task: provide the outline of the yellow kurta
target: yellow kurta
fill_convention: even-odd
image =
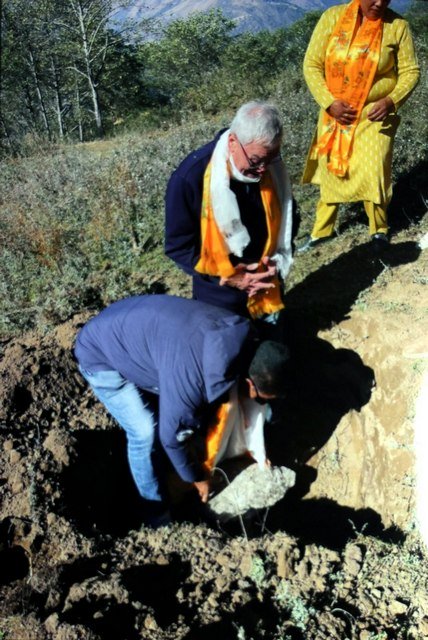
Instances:
[[[335,203],[367,200],[380,205],[387,205],[392,195],[391,172],[393,141],[400,117],[395,113],[391,114],[382,122],[370,122],[366,116],[376,101],[387,96],[392,99],[397,109],[402,105],[418,82],[419,70],[408,23],[396,13],[388,9],[385,13],[380,57],[379,64],[356,130],[348,172],[345,177],[338,177],[328,171],[326,155],[316,159],[313,153],[309,155],[303,175],[303,183],[311,182],[320,185],[321,200],[326,203]],[[335,98],[330,92],[326,84],[324,72],[325,53],[331,33],[345,5],[333,6],[324,12],[314,30],[304,59],[304,76],[312,95],[321,108],[317,129],[313,142],[315,142],[319,133],[323,111],[331,105]]]

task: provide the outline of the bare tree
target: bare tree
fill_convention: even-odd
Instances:
[[[99,82],[104,70],[106,56],[109,50],[116,42],[120,35],[113,32],[109,27],[109,23],[118,5],[112,0],[66,0],[68,11],[66,15],[67,19],[58,23],[73,35],[76,48],[76,61],[71,68],[78,75],[84,78],[88,86],[92,107],[92,112],[97,132],[100,136],[103,132],[103,116],[99,96]],[[124,2],[121,6],[130,3]]]
[[[55,99],[55,108],[57,120],[58,131],[58,135],[61,141],[64,138],[65,134],[64,114],[66,110],[64,103],[61,85],[61,71],[53,55],[51,53],[50,58],[51,75]]]
[[[30,44],[27,44],[27,62],[34,85],[34,92],[37,97],[39,111],[43,124],[47,138],[51,140],[51,132],[45,102],[42,91],[37,62],[34,52]]]

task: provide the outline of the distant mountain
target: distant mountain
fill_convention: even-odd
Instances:
[[[331,5],[344,3],[340,0],[136,0],[133,6],[125,12],[121,12],[121,17],[146,18],[154,18],[167,22],[175,19],[184,18],[195,12],[203,12],[213,9],[221,9],[226,16],[236,21],[238,32],[251,31],[256,32],[264,29],[273,30],[290,24],[301,18],[307,11],[324,10]],[[404,12],[411,0],[392,0],[391,7],[398,12]]]

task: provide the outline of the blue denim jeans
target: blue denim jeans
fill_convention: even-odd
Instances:
[[[81,373],[88,383],[96,396],[126,432],[128,461],[132,475],[140,495],[147,500],[156,501],[161,501],[162,497],[159,482],[161,467],[161,448],[158,435],[157,406],[151,395],[141,390],[134,384],[126,379],[118,372],[113,370],[92,372],[79,367]]]

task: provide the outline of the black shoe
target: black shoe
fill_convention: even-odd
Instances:
[[[371,238],[372,242],[379,243],[389,244],[390,242],[388,235],[384,233],[376,233],[371,236]]]
[[[296,253],[303,253],[311,250],[317,246],[324,243],[333,240],[338,236],[334,233],[333,235],[321,238],[314,238],[309,237],[305,242],[296,249]]]
[[[143,512],[142,523],[143,527],[149,527],[153,529],[156,529],[160,527],[166,526],[172,522],[171,512],[165,503],[153,501],[147,501],[143,508]]]

